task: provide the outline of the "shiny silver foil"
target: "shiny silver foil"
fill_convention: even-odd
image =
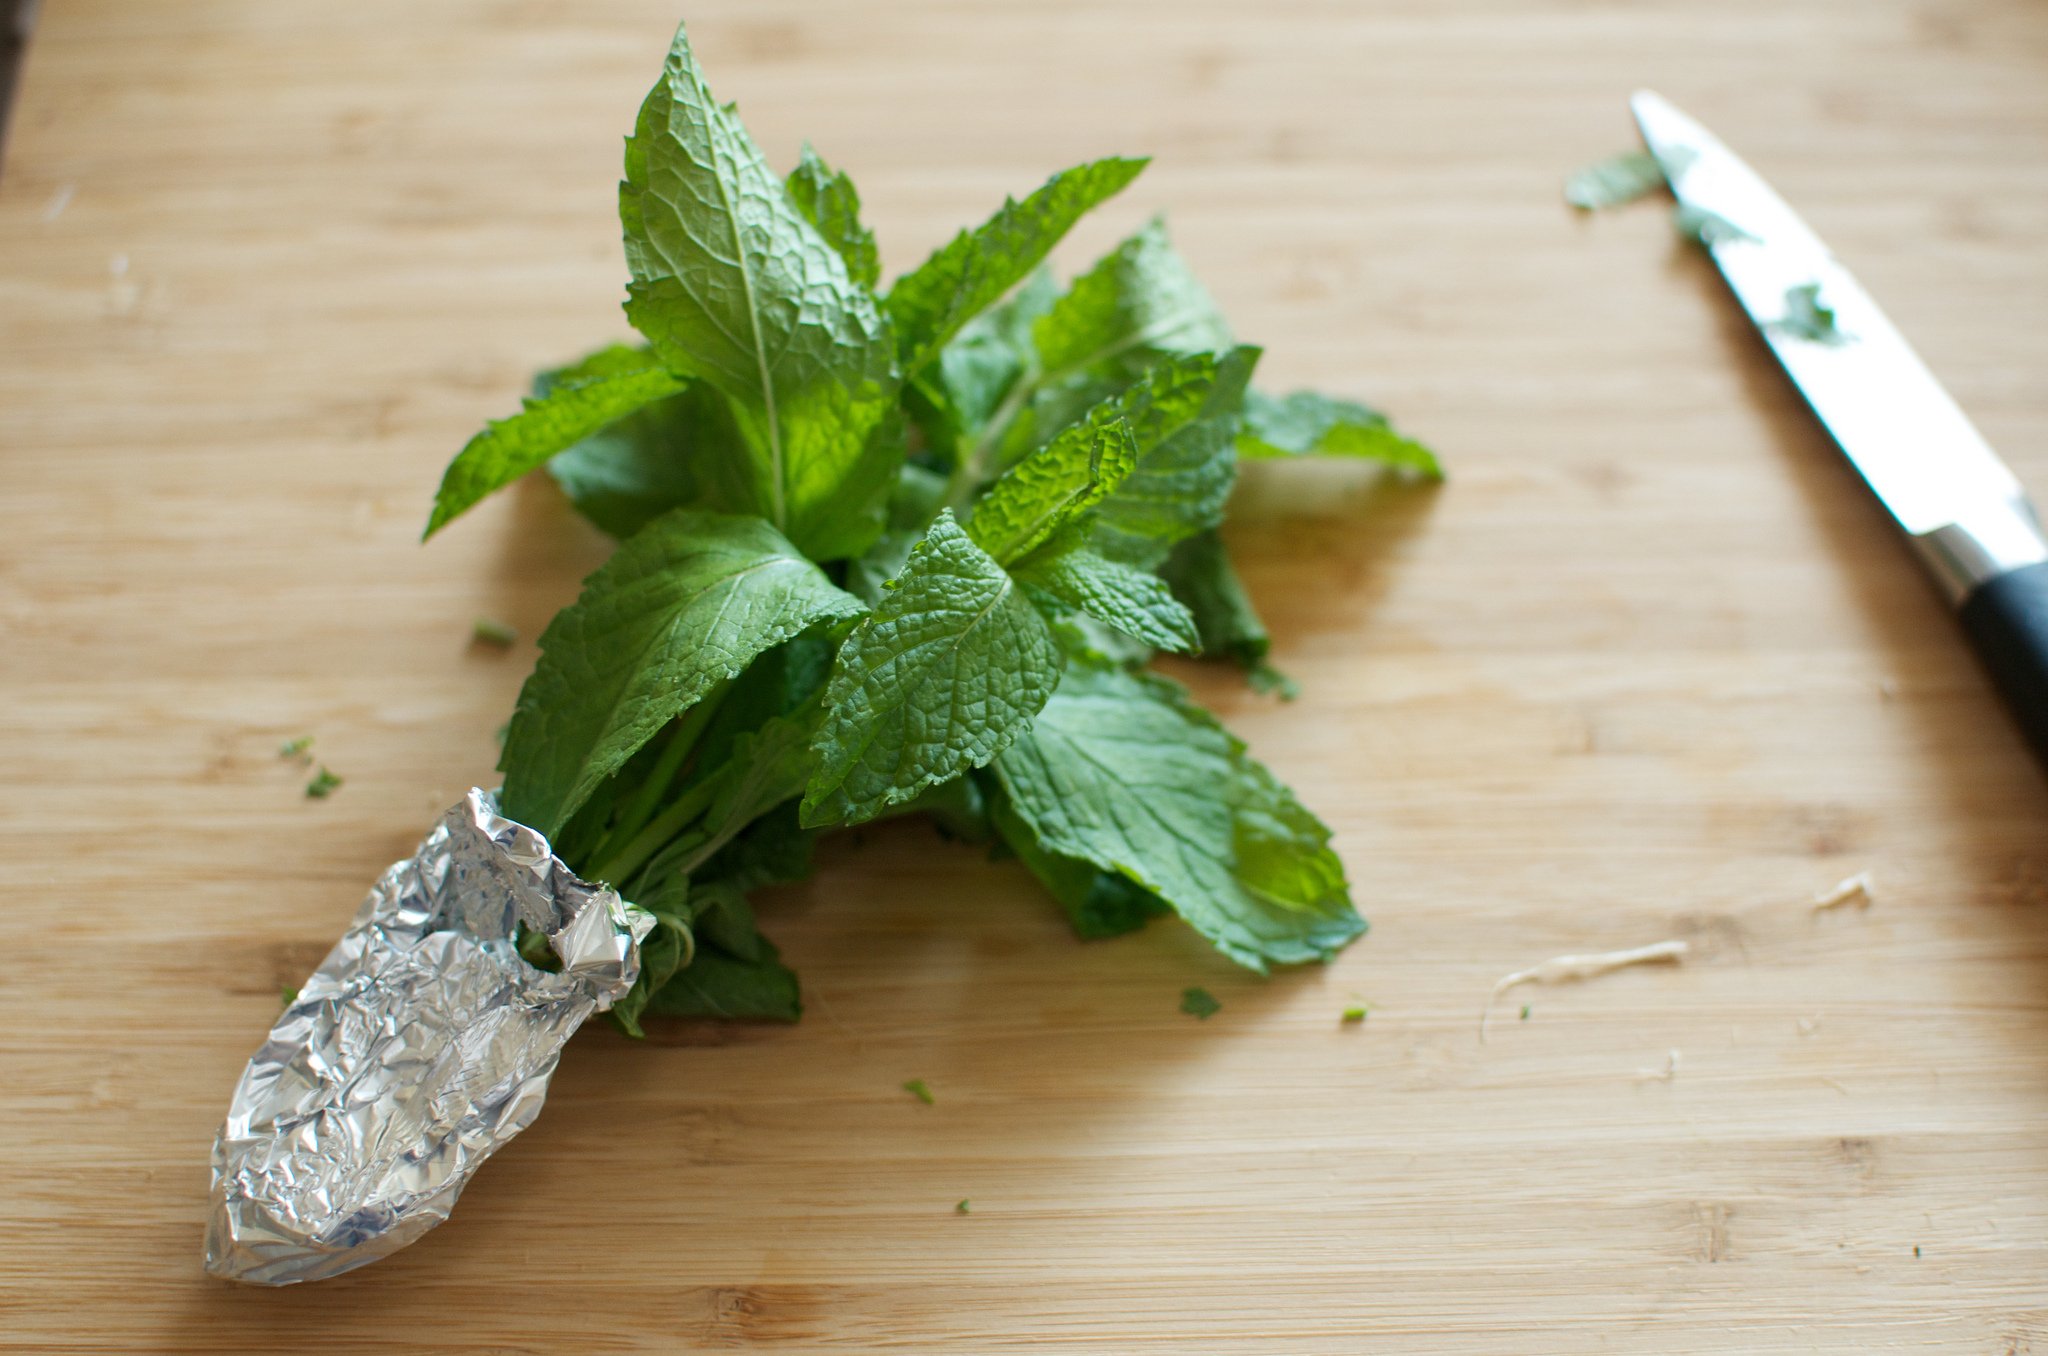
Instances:
[[[337,1275],[397,1251],[448,1217],[463,1186],[491,1154],[535,1120],[563,1046],[582,1022],[627,992],[639,973],[639,943],[654,922],[610,889],[581,880],[555,856],[542,834],[499,815],[489,793],[473,789],[429,834],[413,857],[392,865],[373,888],[349,929],[286,1009],[240,1078],[215,1145],[205,1268],[219,1277],[276,1286]],[[546,934],[562,964],[558,974],[537,969],[518,956],[514,938],[519,923]]]

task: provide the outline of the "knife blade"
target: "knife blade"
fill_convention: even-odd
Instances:
[[[1824,427],[1908,539],[1950,601],[2037,754],[2048,764],[2048,542],[2024,489],[1874,301],[1820,239],[1763,179],[1705,128],[1654,92],[1643,90],[1630,99],[1637,126],[1680,203],[1706,226],[1701,239],[1734,295]]]

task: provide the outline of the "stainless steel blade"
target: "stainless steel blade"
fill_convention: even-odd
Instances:
[[[2048,546],[2022,487],[1872,299],[1819,239],[1765,181],[1701,125],[1653,92],[1639,91],[1630,102],[1642,134],[1680,201],[1736,228],[1710,233],[1708,248],[1731,289],[1829,432],[1954,597],[2006,570],[2048,558]],[[1794,288],[1817,287],[1819,301],[1834,311],[1837,343],[1812,338],[1785,324]]]

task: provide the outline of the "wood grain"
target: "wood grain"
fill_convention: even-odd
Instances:
[[[368,1272],[287,1293],[232,1289],[199,1272],[208,1144],[237,1068],[378,871],[478,779],[531,655],[468,648],[477,614],[536,633],[604,549],[537,484],[416,545],[440,464],[534,369],[622,331],[613,192],[620,140],[677,16],[663,3],[75,0],[49,7],[27,65],[0,192],[0,839],[10,897],[0,1007],[0,1347],[37,1352],[1009,1350],[1477,1353],[2048,1351],[2048,796],[1930,589],[1657,207],[1579,221],[1557,199],[1562,173],[1629,141],[1625,93],[1656,85],[1752,157],[1850,261],[2025,480],[2048,493],[2048,10],[2025,0],[1361,3],[1356,0],[704,0],[688,16],[711,77],[783,163],[807,135],[857,176],[894,268],[1057,167],[1108,151],[1153,151],[1158,163],[1063,254],[1071,267],[1160,207],[1244,334],[1269,346],[1267,378],[1376,397],[1442,450],[1455,474],[1439,493],[1379,487],[1337,468],[1278,468],[1247,483],[1233,535],[1303,697],[1283,707],[1200,673],[1200,690],[1333,824],[1375,931],[1330,968],[1259,982],[1216,961],[1181,928],[1079,946],[1023,876],[905,828],[831,846],[815,883],[764,902],[763,920],[807,982],[811,1016],[795,1030],[672,1028],[646,1048],[594,1031],[574,1042],[543,1119],[484,1172],[447,1228]],[[1689,963],[1519,994],[1481,1046],[1479,1008],[1495,977],[1555,954],[1673,937],[1699,944]],[[316,804],[275,747],[304,731],[347,785]],[[1875,906],[1813,914],[1813,893],[1868,868]],[[1192,982],[1224,1001],[1206,1024],[1174,1010]],[[1363,1028],[1337,1022],[1355,995],[1377,1005]]]

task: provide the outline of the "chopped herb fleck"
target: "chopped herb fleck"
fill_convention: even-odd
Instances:
[[[1916,1260],[1920,1259],[1922,1255],[1922,1250],[1920,1245],[1915,1245],[1913,1249],[1913,1254]]]
[[[1680,202],[1674,212],[1674,226],[1680,235],[1693,243],[1709,248],[1727,241],[1756,241],[1756,237],[1719,214],[1691,203]]]
[[[520,637],[518,631],[508,624],[488,618],[480,617],[475,620],[473,628],[473,641],[479,644],[504,649],[515,645]]]
[[[955,1209],[956,1213],[964,1215],[971,1213],[971,1203],[969,1199],[962,1199],[956,1204]]]
[[[925,1081],[921,1079],[913,1079],[905,1082],[901,1085],[904,1090],[926,1105],[935,1104],[935,1096]]]
[[[280,986],[281,1007],[289,1008],[296,1000],[300,991],[296,988],[289,986]]]
[[[1533,1005],[1523,1004],[1520,1010],[1519,1020],[1527,1022],[1530,1018]]]
[[[1786,315],[1766,326],[1770,330],[1828,346],[1839,346],[1850,342],[1853,337],[1839,328],[1835,310],[1820,300],[1821,289],[1819,283],[1808,283],[1788,288],[1785,293]]]
[[[1371,1005],[1363,1003],[1344,1008],[1341,1018],[1342,1022],[1349,1024],[1356,1024],[1365,1022],[1371,1009]]]
[[[1209,991],[1201,987],[1189,987],[1184,990],[1181,998],[1180,1011],[1205,1021],[1223,1006]]]
[[[279,757],[286,760],[307,761],[310,756],[310,750],[315,738],[309,734],[285,741],[279,748]]]
[[[1564,197],[1568,204],[1581,211],[1593,211],[1622,206],[1647,195],[1665,184],[1664,173],[1656,158],[1646,151],[1634,150],[1619,154],[1581,169],[1565,180]]]
[[[305,787],[306,798],[323,799],[328,797],[343,784],[343,780],[323,765]]]

